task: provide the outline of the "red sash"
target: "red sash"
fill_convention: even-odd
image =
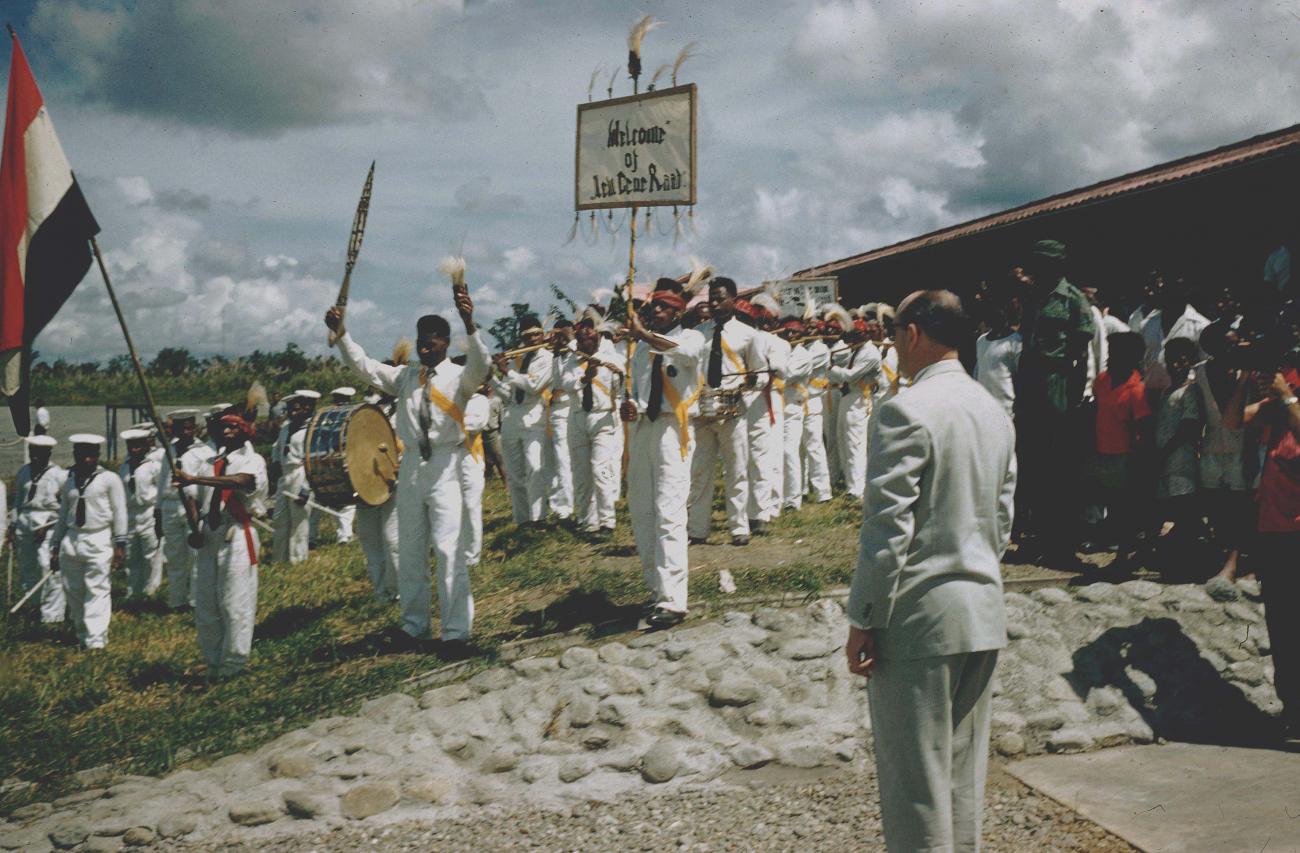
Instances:
[[[223,489],[220,493],[220,502],[241,526],[244,534],[251,566],[258,566],[257,553],[251,527],[251,518],[246,508],[240,500],[232,500],[236,490],[230,489]],[[213,462],[214,476],[222,476],[226,466],[227,458],[219,457]]]

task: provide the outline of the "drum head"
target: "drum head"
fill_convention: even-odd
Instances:
[[[387,418],[379,408],[368,405],[356,407],[349,419],[344,450],[346,467],[353,487],[360,502],[372,506],[379,506],[387,501],[391,493],[389,478],[394,478],[398,458],[396,436]]]

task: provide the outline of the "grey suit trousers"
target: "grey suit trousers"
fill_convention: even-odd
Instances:
[[[891,851],[975,851],[980,849],[982,812],[991,723],[991,687],[998,654],[995,650],[907,660],[878,660],[868,684],[869,709],[873,731],[886,847]]]

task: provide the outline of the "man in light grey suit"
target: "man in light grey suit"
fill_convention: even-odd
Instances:
[[[1000,560],[1010,537],[1015,480],[1014,429],[1004,409],[963,370],[957,349],[972,329],[956,295],[941,290],[912,293],[898,309],[895,324],[900,373],[913,384],[881,406],[872,418],[860,551],[847,610],[851,626],[846,648],[850,672],[870,678],[868,690],[887,848],[896,851],[978,850],[990,728],[991,683],[999,649],[1006,645]]]

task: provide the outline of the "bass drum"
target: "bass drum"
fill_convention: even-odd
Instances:
[[[316,501],[324,506],[335,508],[359,503],[377,507],[388,501],[396,482],[399,461],[398,442],[390,422],[381,409],[371,404],[326,407],[316,413],[309,424],[305,440],[305,473]]]

